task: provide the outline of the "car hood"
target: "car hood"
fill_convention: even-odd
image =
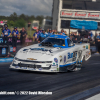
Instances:
[[[33,45],[20,49],[16,55],[17,58],[25,60],[30,60],[28,59],[39,61],[51,61],[51,59],[53,59],[55,57],[59,56],[59,54],[62,50],[63,52],[63,49],[57,47],[57,48],[52,47],[48,47],[40,46],[38,44],[34,44],[36,45]]]

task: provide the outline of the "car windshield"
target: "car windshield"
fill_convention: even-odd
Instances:
[[[43,45],[41,46],[52,46],[57,45],[61,46],[65,45],[65,40],[64,39],[54,38],[45,38],[47,39],[43,40],[41,44]]]

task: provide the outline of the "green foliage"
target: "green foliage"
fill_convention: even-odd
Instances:
[[[18,16],[16,12],[15,12],[9,16],[0,16],[0,20],[8,20],[7,25],[8,23],[9,28],[10,26],[15,27],[13,26],[20,27],[25,27],[25,26],[28,22],[32,22],[34,20],[39,20],[41,26],[42,22],[42,21],[44,17],[43,15],[39,15],[35,17],[34,15],[29,16],[24,14],[19,15]],[[48,16],[44,18],[48,18],[51,19],[51,17],[50,16]]]
[[[25,27],[25,23],[26,23],[24,19],[20,19],[16,21],[15,20],[14,27]]]

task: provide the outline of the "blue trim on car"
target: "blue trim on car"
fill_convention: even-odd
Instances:
[[[72,65],[76,63],[77,62],[73,62],[73,63],[66,64],[64,65],[60,65],[60,67],[64,67]]]
[[[14,58],[0,58],[0,63],[11,62],[12,62]]]

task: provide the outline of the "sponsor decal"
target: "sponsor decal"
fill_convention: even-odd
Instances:
[[[13,47],[10,47],[10,52],[13,52]]]
[[[26,68],[29,70],[36,70],[33,68]]]
[[[68,53],[68,59],[74,58],[73,57],[73,53]]]
[[[86,49],[88,49],[88,46],[86,46]]]
[[[55,66],[57,65],[53,65],[51,66]]]
[[[63,56],[58,56],[61,57]]]
[[[66,61],[66,56],[64,56],[64,64]]]
[[[56,58],[54,58],[54,60],[57,64],[58,63],[58,59]]]
[[[6,48],[2,48],[2,55],[5,55],[6,53]]]
[[[55,65],[55,63],[52,64]]]
[[[19,67],[22,69],[27,69],[27,67]]]
[[[90,44],[88,47],[89,51],[90,49]]]
[[[42,68],[39,68],[39,70],[42,70]]]
[[[15,68],[21,68],[19,66],[15,66]]]
[[[30,58],[26,58],[29,60],[36,60],[38,59]]]
[[[13,47],[13,52],[16,52],[16,47]]]

